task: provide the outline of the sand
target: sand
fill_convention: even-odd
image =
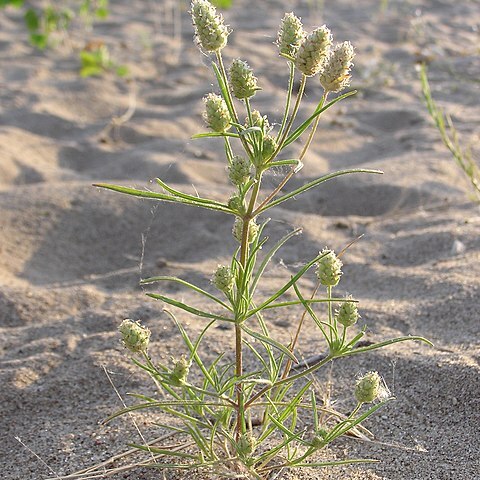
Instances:
[[[104,426],[99,423],[122,405],[103,368],[127,403],[126,392],[152,393],[154,386],[131,365],[115,330],[124,317],[140,319],[152,329],[152,356],[166,360],[184,348],[161,304],[146,297],[137,281],[153,274],[177,275],[208,289],[211,272],[235,249],[230,220],[222,214],[133,199],[94,188],[91,183],[108,181],[144,188],[157,176],[183,190],[226,200],[230,192],[219,141],[192,140],[191,135],[203,131],[201,99],[214,81],[206,59],[193,44],[190,20],[184,8],[171,17],[163,2],[112,2],[110,18],[88,35],[104,39],[136,78],[134,86],[110,74],[100,78],[80,79],[76,54],[87,34],[79,27],[56,48],[40,54],[28,45],[20,13],[9,9],[0,13],[0,395],[2,410],[0,417],[2,478],[20,480],[54,478],[87,467],[127,449],[126,444],[140,439],[129,417]],[[479,300],[480,296],[480,209],[470,198],[467,182],[442,144],[422,104],[416,62],[426,58],[434,97],[452,116],[464,144],[470,144],[478,160],[479,110],[479,4],[475,1],[426,0],[392,1],[383,12],[379,0],[321,2],[259,1],[236,0],[225,16],[233,29],[226,58],[245,57],[254,68],[264,90],[255,96],[255,106],[274,121],[279,121],[287,71],[273,44],[282,12],[294,9],[308,27],[328,23],[338,41],[351,40],[358,50],[352,86],[360,92],[327,113],[303,169],[285,191],[327,172],[348,167],[369,167],[384,170],[384,176],[361,175],[335,180],[271,212],[268,234],[273,241],[297,226],[304,231],[286,246],[269,269],[259,293],[265,296],[326,245],[338,251],[362,233],[364,237],[344,254],[345,267],[340,292],[349,292],[359,299],[363,323],[367,323],[369,341],[411,334],[424,335],[436,345],[433,349],[416,343],[400,344],[370,355],[337,362],[317,375],[318,384],[340,411],[352,408],[351,390],[357,373],[378,369],[397,399],[365,424],[375,435],[375,444],[345,438],[330,446],[325,458],[366,457],[382,460],[378,464],[284,475],[297,479],[473,480],[480,472]],[[205,343],[206,356],[232,351],[231,330],[215,328]],[[273,315],[268,318],[277,338],[288,341],[299,312],[287,316]],[[298,353],[306,357],[323,351],[318,332],[309,324]],[[301,115],[306,116],[321,94],[317,81],[311,81]],[[157,471],[139,470],[110,477],[117,479],[164,479]],[[163,433],[150,427],[151,416],[136,416],[139,428],[148,439]],[[161,290],[202,306],[202,300],[172,285]],[[193,335],[201,330],[202,322],[179,312],[179,316]],[[129,105],[136,109],[126,124],[110,128],[113,119],[127,112]],[[265,181],[272,189],[281,179],[279,172]],[[188,478],[168,471],[165,478]],[[312,275],[303,282],[306,288],[313,285]]]

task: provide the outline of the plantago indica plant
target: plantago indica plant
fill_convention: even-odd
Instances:
[[[367,459],[349,459],[338,461],[315,461],[315,453],[351,430],[392,399],[377,372],[369,372],[352,384],[352,397],[358,404],[346,417],[318,403],[313,387],[314,373],[335,359],[362,354],[399,342],[417,340],[430,343],[422,337],[401,337],[374,344],[360,343],[366,330],[353,331],[360,317],[356,300],[350,296],[343,298],[333,295],[342,275],[342,261],[333,250],[325,248],[291,276],[280,289],[265,296],[256,294],[264,272],[275,253],[300,230],[295,230],[284,236],[263,255],[260,251],[266,244],[264,214],[271,209],[336,177],[351,174],[380,174],[378,170],[352,169],[329,173],[285,194],[280,191],[302,166],[322,113],[355,92],[348,92],[327,101],[329,94],[343,90],[349,85],[354,49],[348,41],[334,46],[331,31],[325,25],[306,34],[299,18],[292,13],[284,14],[277,41],[281,60],[286,63],[289,79],[283,116],[277,129],[272,128],[269,119],[253,108],[252,103],[262,84],[244,59],[234,59],[229,68],[225,67],[223,56],[230,32],[222,17],[207,0],[193,0],[191,8],[196,42],[201,50],[210,56],[219,91],[206,94],[204,119],[209,130],[193,138],[211,137],[224,143],[228,176],[233,188],[231,196],[223,202],[184,193],[156,178],[162,192],[155,192],[105,184],[98,186],[128,195],[211,210],[232,218],[232,233],[238,244],[228,264],[218,266],[211,279],[212,288],[206,290],[181,278],[160,276],[142,280],[142,284],[175,282],[212,302],[213,310],[203,310],[160,293],[147,293],[152,297],[180,310],[183,315],[195,317],[205,325],[199,336],[193,339],[180,319],[167,309],[185,344],[188,355],[164,364],[150,357],[148,350],[150,331],[137,322],[125,320],[119,328],[124,344],[132,354],[133,362],[149,374],[159,389],[159,398],[135,395],[141,402],[114,414],[110,418],[141,409],[156,409],[178,420],[162,426],[184,440],[184,448],[169,449],[147,444],[137,446],[153,455],[169,457],[168,463],[154,463],[153,467],[187,469],[206,468],[225,477],[264,479],[272,478],[285,468],[326,466],[372,461]],[[202,342],[213,325],[222,322],[232,323],[235,348],[234,358],[227,358],[222,354],[212,360],[202,354]],[[325,340],[325,354],[317,361],[300,369],[296,355],[302,327],[307,319],[314,320],[319,336]],[[290,343],[284,344],[275,339],[264,316],[266,311],[283,311],[296,305],[305,312],[292,329]],[[307,79],[321,83],[324,91],[317,105],[302,122],[297,120]],[[276,188],[265,195],[261,190],[264,173],[279,166],[285,175]],[[323,290],[323,296],[305,294],[298,282],[313,269],[318,280],[315,293]],[[305,140],[296,158],[283,158],[284,149],[301,138]],[[245,369],[244,354],[257,362],[255,368]],[[294,78],[299,75],[300,87],[296,98],[293,93]],[[295,293],[294,299],[284,299],[286,292]]]

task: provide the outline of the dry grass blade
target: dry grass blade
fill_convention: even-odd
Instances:
[[[102,478],[100,477],[89,477],[89,475],[111,475],[114,473],[118,473],[118,468],[127,469],[122,471],[126,471],[137,467],[138,466],[143,466],[150,463],[148,461],[144,460],[140,462],[132,463],[125,466],[108,469],[109,466],[118,461],[139,453],[138,448],[133,448],[119,454],[115,455],[104,461],[87,468],[86,468],[65,476],[49,477],[64,480],[68,480],[92,478]],[[178,434],[180,432],[171,432],[153,440],[147,445],[153,446]],[[162,456],[156,456],[157,458]],[[181,447],[184,448],[183,444]],[[173,447],[176,448],[180,448],[180,447]]]

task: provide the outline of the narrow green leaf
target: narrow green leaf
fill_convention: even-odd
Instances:
[[[182,192],[171,187],[164,182],[160,178],[156,178],[155,181],[164,189],[176,197],[182,198],[190,201],[199,203],[215,205],[219,207],[229,208],[220,202],[214,201],[216,200],[206,199],[201,197],[188,194]]]
[[[340,101],[344,99],[357,93],[357,91],[353,90],[335,98],[326,105],[320,108],[317,108],[312,115],[299,126],[295,131],[290,134],[282,145],[282,149],[289,145],[302,135],[302,133],[308,128],[315,118],[335,104]]]
[[[349,356],[381,348],[397,343],[407,341],[420,341],[432,347],[434,346],[432,342],[423,337],[419,336],[404,336],[400,337],[381,342],[371,345],[354,349],[341,354],[341,356]]]
[[[285,160],[281,160],[270,162],[264,167],[268,167],[267,168],[284,166],[297,165],[301,165],[302,163],[300,160],[296,159],[287,159]]]
[[[174,425],[169,424],[165,424],[157,422],[152,422],[153,425],[163,429],[175,431],[174,432],[186,433],[186,432],[183,428],[172,426]]]
[[[289,349],[279,342],[258,332],[256,332],[246,326],[246,325],[242,324],[241,327],[247,334],[262,342],[272,346],[273,347],[278,349],[295,362],[297,362],[296,358]]]
[[[211,3],[217,7],[220,8],[228,9],[229,8],[232,6],[232,0],[212,0]]]
[[[259,210],[255,212],[256,216],[262,213],[268,209],[273,207],[305,192],[329,180],[339,176],[350,174],[358,173],[379,174],[383,174],[383,172],[378,170],[368,169],[349,169],[335,172],[328,174],[308,183],[289,193],[277,199],[272,201]]]
[[[240,135],[235,133],[229,132],[209,132],[205,133],[202,133],[193,135],[191,138],[194,139],[206,138],[219,137],[227,137],[240,138]]]
[[[308,447],[308,443],[302,440],[301,435],[305,432],[301,432],[297,434],[296,434],[290,430],[284,425],[280,422],[276,420],[273,416],[269,415],[270,420],[275,424],[275,426],[285,434],[288,440],[286,444],[290,443],[295,440],[302,444]]]
[[[297,300],[273,303],[263,308],[265,309],[270,309],[286,307],[291,306],[308,304],[325,303],[340,302],[345,301],[345,297],[341,298],[334,297],[330,299],[326,298],[316,299],[305,299],[304,302]]]
[[[324,256],[327,254],[325,253],[321,253],[316,257],[305,265],[295,276],[291,277],[290,281],[285,284],[284,286],[268,299],[259,306],[255,308],[247,313],[246,318],[248,318],[253,315],[260,311],[262,311],[265,307],[273,302],[282,295],[290,288],[317,262]]]
[[[393,396],[379,403],[374,405],[370,408],[364,413],[358,417],[350,419],[349,418],[341,422],[328,434],[326,439],[329,443],[335,439],[343,435],[358,425],[378,410],[388,403],[393,400]]]
[[[212,62],[212,66],[220,89],[221,94],[223,98],[226,103],[232,120],[235,119],[235,111],[228,91],[228,87],[225,82],[218,66],[215,62]]]
[[[19,8],[23,6],[24,2],[24,0],[0,0],[0,8],[5,8],[3,7],[11,6],[17,8]]]
[[[332,466],[336,466],[367,463],[379,463],[379,460],[373,459],[347,459],[349,460],[329,461],[325,462],[299,463],[295,463],[295,461],[291,461],[291,465],[297,467],[303,467],[316,468]]]
[[[267,372],[270,370],[269,369],[268,365],[264,359],[261,355],[248,340],[244,339],[243,341],[252,352],[257,358],[264,367],[265,371]]]
[[[132,448],[136,448],[140,450],[149,452],[155,454],[163,455],[168,456],[174,456],[182,458],[197,459],[198,457],[194,455],[179,451],[175,451],[168,449],[164,449],[156,447],[146,445],[130,444],[126,444]]]
[[[93,184],[93,186],[110,190],[125,194],[144,198],[148,198],[158,200],[200,207],[212,210],[215,210],[230,214],[234,213],[226,206],[212,202],[208,203],[200,201],[190,201],[184,198],[149,191],[108,184],[98,183],[100,184]]]
[[[154,299],[159,300],[193,314],[205,318],[207,318],[235,323],[235,320],[233,319],[210,313],[203,311],[179,301],[163,295],[151,293],[147,293],[147,297],[148,296]]]
[[[321,331],[323,335],[329,346],[330,352],[332,349],[330,338],[326,333],[323,327],[325,326],[329,328],[331,332],[335,332],[334,326],[329,324],[330,323],[325,324],[325,322],[320,321],[310,306],[301,294],[295,282],[293,286],[297,296],[302,303],[305,309],[309,314],[315,322]]]
[[[203,363],[201,359],[197,353],[194,345],[190,339],[185,329],[171,312],[167,310],[165,311],[172,319],[180,332],[185,343],[189,349],[191,354],[192,358],[201,370],[206,378],[211,384],[211,385],[215,387],[215,383],[210,374],[208,370]]]
[[[315,390],[311,389],[311,401],[313,416],[313,420],[314,428],[315,432],[317,432],[319,427],[319,422],[317,406],[316,399],[316,395]]]
[[[259,281],[267,266],[272,258],[281,247],[291,238],[301,233],[303,229],[297,228],[280,239],[267,253],[265,257],[259,267],[253,279],[251,286],[251,296],[253,296]]]
[[[219,299],[215,296],[211,294],[197,286],[177,277],[165,276],[157,276],[144,279],[140,280],[141,285],[151,284],[156,282],[167,281],[175,282],[185,286],[203,295],[221,305],[230,311],[232,311],[231,307]]]

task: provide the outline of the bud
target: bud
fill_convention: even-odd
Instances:
[[[336,286],[339,282],[340,278],[342,274],[341,268],[343,265],[340,259],[335,255],[334,251],[327,248],[324,248],[321,253],[325,255],[318,261],[317,265],[316,274],[321,284],[325,286]]]
[[[234,156],[228,168],[229,172],[229,178],[232,183],[237,186],[241,185],[245,183],[249,180],[251,167],[250,160],[240,156]]]
[[[350,327],[356,323],[360,317],[357,307],[356,303],[352,301],[352,297],[348,296],[345,301],[341,304],[336,312],[336,321],[340,324],[346,327]]]
[[[333,39],[330,30],[325,25],[316,29],[305,38],[298,51],[295,63],[298,69],[307,76],[314,76],[321,70],[327,57]]]
[[[230,84],[233,95],[239,99],[245,99],[253,96],[257,90],[260,90],[257,84],[257,78],[254,76],[253,71],[247,63],[239,59],[235,59],[232,63],[229,73],[230,73]]]
[[[275,138],[269,135],[265,135],[263,142],[262,157],[264,162],[269,161],[276,150],[278,145],[277,144]]]
[[[170,379],[171,383],[175,386],[182,386],[186,381],[188,376],[190,365],[185,356],[182,355],[180,359],[175,361],[173,370],[170,374]]]
[[[222,15],[217,15],[216,9],[211,3],[206,0],[193,0],[191,6],[191,11],[193,23],[195,30],[195,38],[201,49],[206,52],[215,52],[220,50],[226,46],[229,33],[227,28],[224,24]]]
[[[261,128],[264,133],[268,132],[270,129],[270,125],[267,116],[262,116],[260,112],[257,110],[253,110],[251,113],[252,119],[252,123],[250,126],[250,119],[246,116],[245,122],[245,126],[246,128],[253,127],[257,127]]]
[[[277,44],[280,53],[294,58],[306,35],[300,19],[296,16],[292,13],[285,13],[278,34]]]
[[[317,449],[323,448],[327,443],[325,440],[326,439],[329,432],[327,430],[323,429],[319,429],[316,434],[311,437],[310,442],[311,446]]]
[[[320,82],[326,92],[339,92],[349,86],[351,77],[350,70],[353,65],[352,61],[355,55],[354,48],[350,42],[347,41],[337,45],[327,58],[324,68],[320,75]]]
[[[239,455],[244,457],[249,455],[253,453],[257,445],[257,441],[255,437],[250,433],[243,433],[240,437],[237,444],[237,451]]]
[[[243,199],[238,195],[235,195],[231,196],[228,202],[228,207],[235,211],[239,212],[240,213],[244,213],[245,211],[245,207]]]
[[[151,333],[149,329],[140,325],[139,321],[133,321],[129,319],[125,319],[120,325],[118,329],[122,336],[122,342],[126,348],[135,353],[147,352]]]
[[[378,372],[368,372],[357,380],[355,390],[355,397],[359,403],[369,403],[373,401],[378,398],[380,392],[381,386],[381,378]]]
[[[243,221],[240,217],[236,217],[232,232],[233,235],[236,240],[241,243],[242,239],[243,231]],[[255,239],[258,233],[259,227],[255,220],[250,220],[249,224],[248,239],[248,243],[252,243]]]
[[[226,103],[222,97],[213,93],[210,93],[204,97],[205,106],[204,119],[209,128],[216,132],[224,132],[230,128],[230,115]]]
[[[233,288],[235,281],[234,275],[230,267],[226,266],[218,266],[217,270],[214,273],[211,280],[212,284],[219,290],[225,293],[230,292]]]

